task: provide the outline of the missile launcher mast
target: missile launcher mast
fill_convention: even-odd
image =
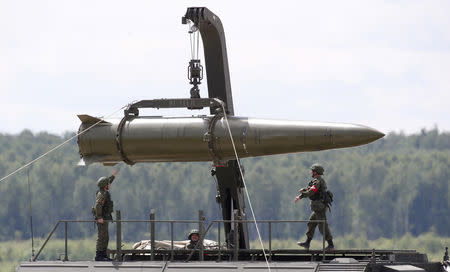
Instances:
[[[151,219],[151,249],[121,250],[121,222],[138,222],[131,220],[121,220],[119,210],[116,215],[116,250],[108,250],[119,262],[108,263],[90,262],[69,262],[67,251],[67,223],[81,221],[60,220],[48,237],[32,262],[22,262],[16,271],[99,271],[111,270],[136,271],[177,271],[181,270],[204,271],[244,271],[250,270],[298,271],[344,271],[377,272],[416,271],[441,272],[444,267],[438,263],[428,263],[426,255],[412,250],[336,250],[331,253],[333,260],[326,262],[325,246],[321,250],[272,250],[270,233],[268,253],[258,249],[250,250],[247,226],[250,221],[246,219],[243,178],[236,157],[250,157],[351,147],[370,143],[384,136],[381,132],[365,126],[352,124],[258,119],[234,116],[234,112],[224,32],[220,18],[206,8],[189,7],[182,20],[183,24],[190,24],[190,34],[197,34],[197,43],[192,39],[197,49],[188,65],[188,78],[191,85],[190,98],[143,100],[129,105],[125,111],[123,119],[101,119],[87,115],[78,115],[82,123],[78,131],[88,130],[78,136],[79,152],[81,156],[80,164],[101,163],[105,165],[114,165],[122,161],[130,165],[141,162],[213,161],[213,173],[217,179],[218,202],[222,209],[223,220],[213,220],[204,231],[204,218],[200,212],[198,223],[202,240],[214,222],[218,224],[218,248],[207,250],[201,245],[193,250],[174,250],[173,237],[168,250],[159,250],[155,245],[154,213]],[[64,262],[34,262],[60,223],[65,224],[66,244]],[[176,108],[199,109],[210,107],[210,116],[186,117],[149,117],[139,115],[139,108]],[[198,36],[199,32],[203,40],[209,98],[200,98],[199,87],[203,78],[203,68],[198,57]],[[269,234],[271,223],[297,223],[303,220],[258,220],[269,225]],[[224,226],[226,245],[221,248],[220,233],[220,224]],[[189,262],[194,254],[200,262]],[[268,256],[267,266],[261,262]],[[123,259],[135,261],[121,263]],[[233,260],[233,262],[220,262],[224,260]]]

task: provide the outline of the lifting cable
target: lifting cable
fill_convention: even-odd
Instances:
[[[78,136],[83,134],[97,125],[102,122],[104,121],[102,120],[112,116],[121,110],[125,109],[128,106],[123,106],[123,107],[106,116],[98,118],[101,119],[95,123],[87,128],[78,133],[72,137],[68,139],[62,143],[56,146],[29,162],[23,165],[14,171],[0,179],[0,183],[9,177],[17,173],[27,167],[33,164],[39,160],[43,158],[54,151],[55,151],[63,146]]]
[[[264,247],[259,229],[257,224],[256,219],[251,202],[248,192],[244,176],[242,170],[242,169],[236,149],[234,141],[229,124],[225,108],[224,103],[222,103],[222,108],[230,137],[232,144],[235,156],[238,164],[239,170],[241,175],[245,190],[249,205],[253,218],[257,232],[261,246],[267,266],[269,272],[271,271],[270,267]]]
[[[192,59],[199,59],[199,27],[191,21],[189,19],[188,31],[190,40],[191,58]]]

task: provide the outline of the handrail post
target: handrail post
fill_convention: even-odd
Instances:
[[[272,261],[272,252],[271,254],[272,245],[271,241],[272,235],[271,233],[272,225],[270,220],[268,223],[269,240],[269,261]]]
[[[221,239],[220,241],[221,231],[220,224],[221,222],[219,221],[217,222],[218,226],[218,244],[219,248],[217,249],[219,249],[218,256],[218,261],[221,261]]]
[[[155,221],[154,223],[155,217],[155,210],[153,209],[151,209],[150,214],[150,220],[151,220],[150,224],[150,228],[151,250],[151,261],[154,261],[154,257],[155,239]]]
[[[204,221],[205,219],[203,215],[203,211],[201,210],[199,210],[199,228],[200,238],[198,242],[200,243],[199,259],[200,261],[204,261],[204,247],[203,243],[204,237]]]
[[[116,210],[116,255],[117,253],[116,260],[118,261],[122,261],[121,242],[122,237],[121,236],[121,215],[120,210]]]
[[[63,222],[65,223],[65,254],[64,261],[68,261],[68,223],[67,221]]]
[[[234,219],[233,217],[234,223],[234,261],[238,261],[239,247],[239,235],[238,220],[239,222],[241,218],[239,215],[237,210],[235,210],[234,215]]]
[[[238,233],[238,229],[237,229],[238,224],[235,220],[234,223],[234,257],[234,261],[238,261],[238,248],[239,244],[238,238],[239,240]]]
[[[174,222],[172,221],[170,221],[171,237],[171,261],[173,261],[174,255]]]
[[[326,255],[325,250],[325,231],[326,219],[324,219],[323,222],[322,226],[323,246],[323,255],[322,262],[326,261],[325,260],[325,253]]]

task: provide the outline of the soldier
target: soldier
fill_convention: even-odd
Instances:
[[[111,261],[106,252],[108,245],[109,239],[108,226],[108,222],[104,220],[113,220],[112,216],[113,208],[113,202],[110,195],[109,190],[114,179],[118,171],[114,169],[113,175],[109,177],[103,177],[99,178],[97,184],[99,188],[96,194],[96,200],[94,209],[93,213],[97,222],[98,230],[98,236],[96,244],[96,252],[95,261]]]
[[[308,184],[308,186],[299,190],[300,194],[294,200],[295,204],[299,200],[303,198],[309,197],[311,201],[311,209],[312,213],[307,224],[308,230],[306,234],[307,238],[306,242],[298,242],[297,244],[309,250],[310,243],[313,238],[316,226],[318,225],[320,233],[325,236],[325,240],[329,243],[325,250],[330,251],[334,249],[334,245],[332,240],[332,236],[327,222],[323,223],[311,222],[311,220],[326,220],[326,212],[329,207],[325,200],[327,196],[327,186],[325,181],[322,177],[324,172],[324,168],[316,163],[311,166],[311,175],[313,179]],[[323,227],[325,227],[325,233],[323,233]]]
[[[189,234],[188,236],[189,242],[186,246],[187,249],[193,249],[197,246],[199,239],[199,231],[196,229],[192,229]]]

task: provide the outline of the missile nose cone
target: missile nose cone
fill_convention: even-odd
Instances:
[[[375,129],[368,127],[364,126],[360,126],[362,127],[360,132],[359,137],[360,141],[364,143],[364,144],[372,142],[385,136],[385,134]]]
[[[375,129],[370,128],[372,132],[371,132],[373,139],[372,141],[374,141],[384,137],[385,135],[385,134]]]
[[[343,129],[339,130],[335,130],[334,140],[335,144],[341,147],[344,146],[357,146],[367,144],[377,140],[385,136],[385,134],[375,129],[366,126],[358,125],[350,125]]]

